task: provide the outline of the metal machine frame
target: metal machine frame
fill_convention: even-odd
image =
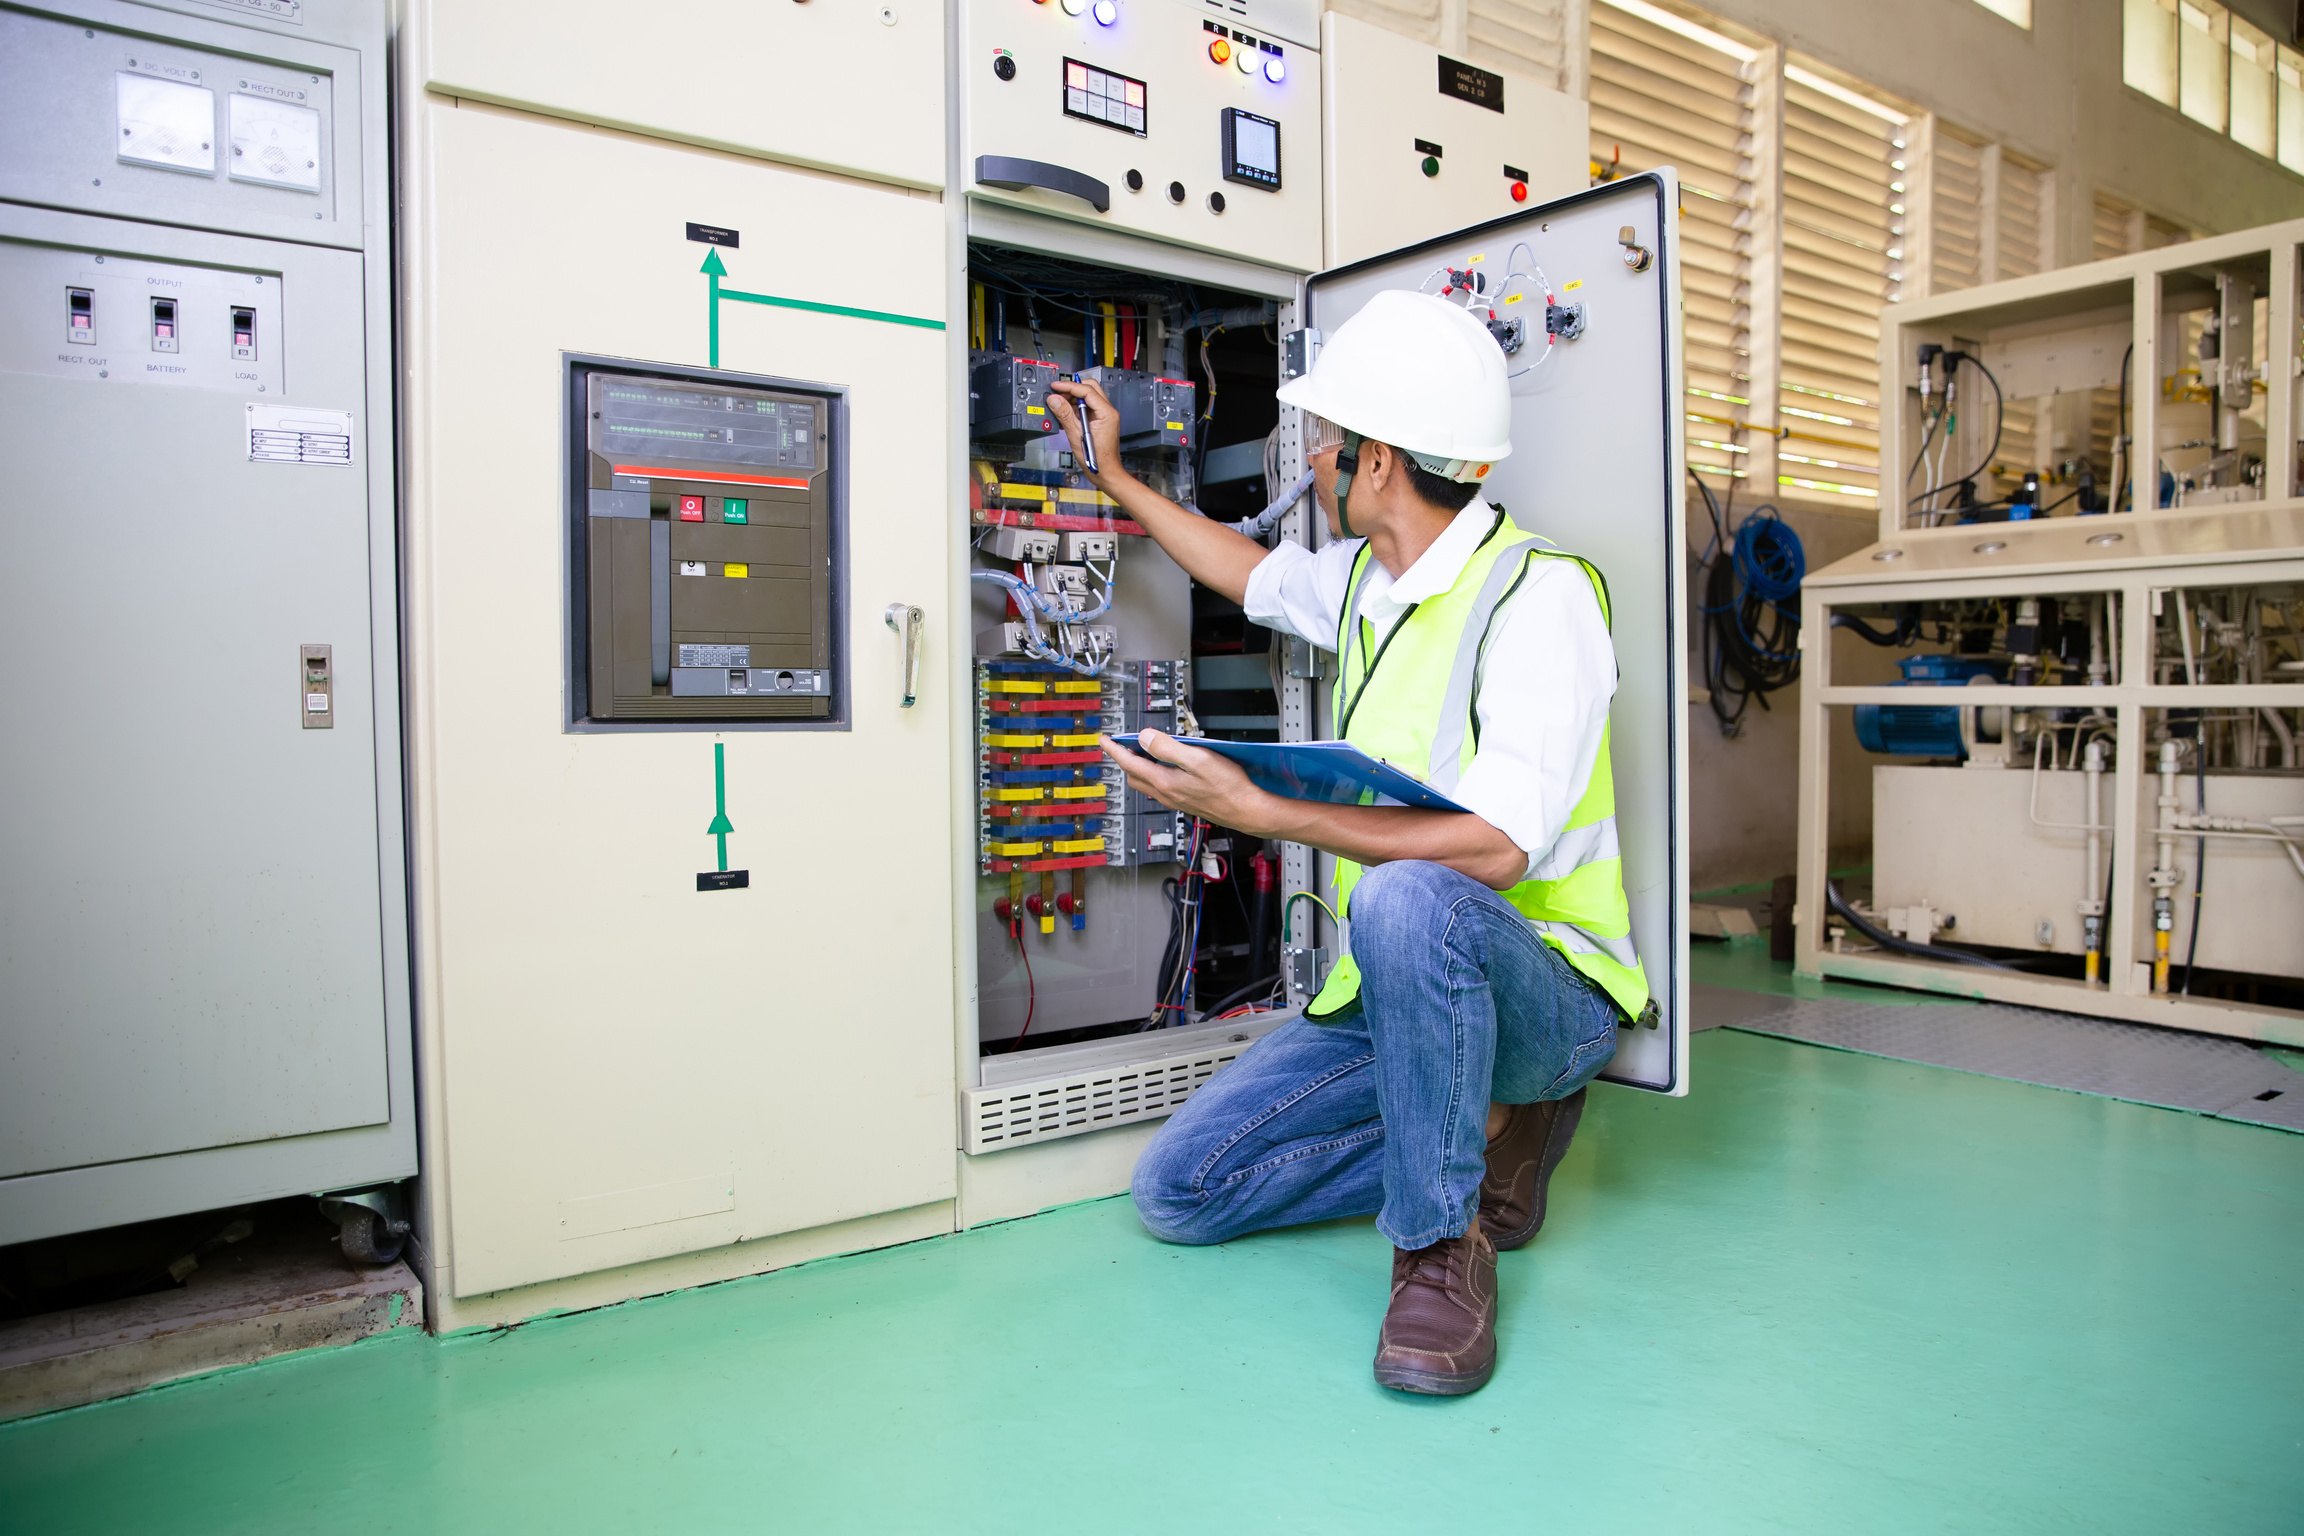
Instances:
[[[2304,1044],[2304,1013],[2151,991],[2135,919],[2155,831],[2145,808],[2149,711],[2203,707],[2304,708],[2304,684],[2155,684],[2150,615],[2156,595],[2173,589],[2304,579],[2304,497],[2289,495],[2219,505],[2004,523],[1905,528],[1901,505],[1886,500],[1880,514],[1880,542],[1806,578],[1801,611],[1807,670],[1802,692],[1796,971],[2110,1017],[2249,1039]],[[1940,963],[1886,952],[1834,953],[1825,936],[1833,710],[1954,700],[1927,688],[1843,683],[1834,676],[1831,618],[1836,609],[1891,601],[2116,593],[2124,621],[2117,629],[2120,682],[2097,686],[1978,685],[1959,689],[1959,705],[2101,708],[2117,722],[2110,854],[2117,883],[2105,981],[2095,983]],[[2090,325],[2125,296],[2132,305],[2134,441],[2158,442],[2160,349],[2172,274],[2265,258],[2270,268],[2264,487],[2293,487],[2297,468],[2298,279],[2304,220],[2013,280],[1883,309],[1882,464],[1903,465],[1913,452],[1913,413],[1905,408],[1918,340],[1930,334],[2042,333],[2061,321]]]

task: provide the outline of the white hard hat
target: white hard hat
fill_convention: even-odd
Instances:
[[[1442,298],[1402,289],[1379,291],[1325,342],[1310,372],[1279,389],[1278,400],[1332,422],[1335,426],[1408,452],[1428,470],[1447,479],[1477,483],[1510,451],[1510,400],[1504,351],[1478,318]]]

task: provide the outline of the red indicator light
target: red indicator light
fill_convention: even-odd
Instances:
[[[1211,42],[1208,46],[1208,53],[1212,60],[1221,65],[1230,61],[1232,50],[1229,41],[1220,38]]]
[[[1523,202],[1527,199],[1528,191],[1526,183],[1521,181],[1514,181],[1510,188],[1510,195],[1515,202]]]

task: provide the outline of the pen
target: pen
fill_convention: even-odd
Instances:
[[[1076,402],[1081,428],[1081,460],[1086,470],[1092,474],[1100,472],[1092,435],[1092,413],[1086,398],[1079,398]]]

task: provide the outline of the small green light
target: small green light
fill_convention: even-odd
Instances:
[[[748,524],[748,500],[730,498],[723,501],[722,522],[729,524]]]
[[[1423,173],[1428,177],[1436,177],[1440,170],[1440,161],[1437,157],[1428,156],[1423,159],[1421,166]]]

